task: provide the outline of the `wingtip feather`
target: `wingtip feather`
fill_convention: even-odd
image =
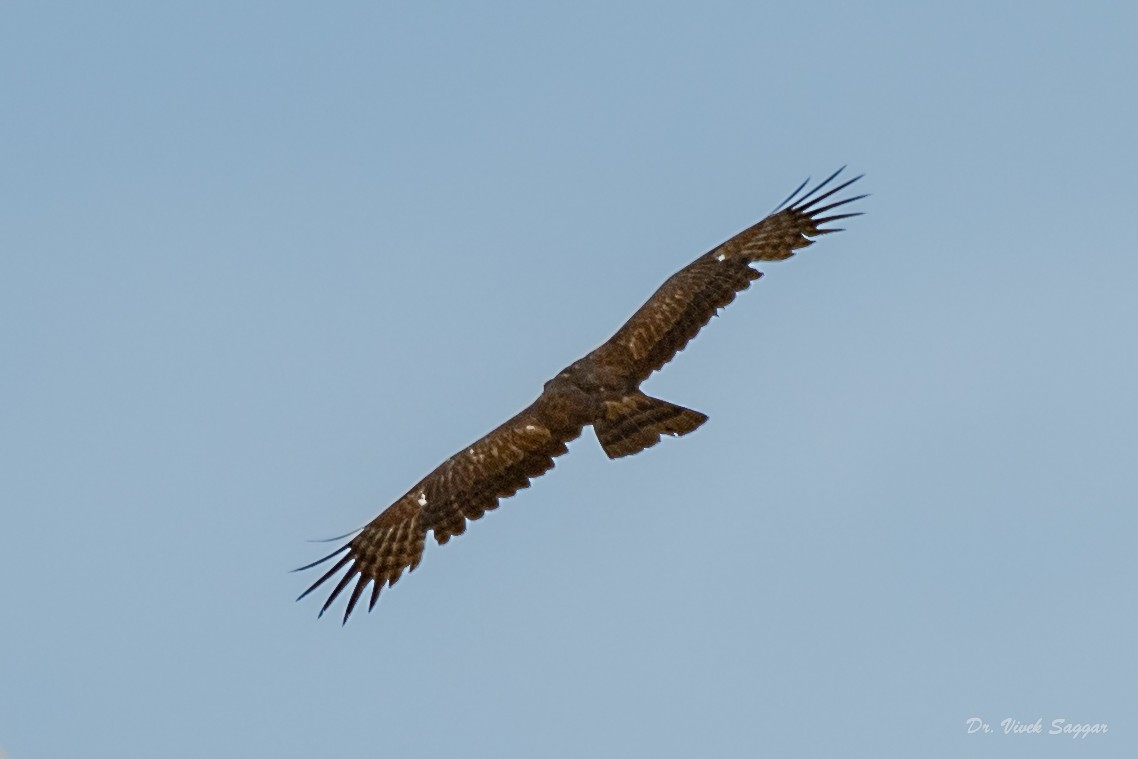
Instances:
[[[783,202],[777,205],[772,213],[776,213],[788,207],[795,199],[803,188],[810,182],[810,177],[806,177],[808,178],[802,182]]]
[[[351,561],[353,557],[350,555],[345,556],[301,594],[296,600],[299,601],[306,597]],[[350,572],[345,576],[350,577]]]
[[[319,565],[327,561],[346,550],[350,549],[350,543],[338,548],[331,553],[315,561],[289,571],[294,573],[307,570]]]
[[[322,616],[325,611],[329,608],[338,596],[352,579],[355,572],[349,571],[341,578],[323,605],[318,616]]]
[[[795,211],[801,213],[807,212],[815,205],[839,192],[852,184],[862,178],[863,175],[859,175],[840,184],[819,195],[814,195],[825,187],[829,181],[836,177],[838,173],[835,173],[824,182],[820,184],[793,206],[791,208]]]
[[[838,220],[864,215],[864,212],[850,212],[852,213],[839,214],[813,220],[818,225]]]

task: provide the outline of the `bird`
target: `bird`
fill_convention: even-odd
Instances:
[[[374,608],[381,592],[420,564],[429,532],[440,546],[466,531],[467,523],[478,519],[554,466],[554,459],[567,452],[567,445],[591,425],[604,453],[612,459],[633,455],[658,443],[664,435],[683,437],[707,422],[706,414],[646,395],[639,387],[653,372],[662,368],[722,309],[763,274],[751,265],[757,262],[785,260],[823,235],[844,230],[822,225],[863,214],[842,208],[869,195],[830,199],[863,177],[859,175],[832,186],[845,166],[807,191],[808,178],[766,217],[702,255],[667,279],[611,338],[546,382],[537,400],[485,436],[451,456],[332,553],[293,571],[304,571],[341,557],[296,599],[301,601],[346,568],[317,615],[322,617],[336,599],[355,580],[341,621],[344,625],[369,586],[368,612]]]

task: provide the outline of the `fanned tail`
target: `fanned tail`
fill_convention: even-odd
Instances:
[[[678,436],[691,432],[703,424],[709,418],[702,413],[636,392],[626,396],[618,401],[606,401],[604,417],[594,422],[594,429],[599,441],[607,456],[613,459],[634,454],[659,442],[663,433]]]

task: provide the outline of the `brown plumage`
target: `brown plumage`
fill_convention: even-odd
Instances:
[[[668,279],[611,339],[546,382],[541,396],[530,406],[468,448],[452,456],[333,553],[298,570],[305,570],[344,554],[299,597],[303,598],[346,568],[321,609],[320,616],[355,579],[343,618],[345,622],[370,584],[369,610],[373,608],[383,587],[394,584],[405,570],[413,570],[422,558],[428,530],[440,545],[465,531],[467,522],[477,519],[554,466],[554,458],[566,452],[566,444],[579,436],[585,426],[592,424],[605,453],[612,459],[630,455],[656,444],[664,434],[679,436],[695,430],[708,419],[704,414],[644,395],[638,388],[643,381],[675,356],[711,318],[762,274],[750,266],[757,261],[786,259],[821,235],[842,230],[819,226],[860,213],[823,214],[866,196],[862,195],[818,205],[859,179],[860,175],[825,191],[841,170],[804,194],[805,181],[772,214],[703,255]]]

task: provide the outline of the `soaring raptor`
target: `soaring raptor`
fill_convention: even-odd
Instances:
[[[550,379],[536,401],[493,431],[441,464],[333,553],[296,571],[309,569],[344,554],[299,597],[305,597],[346,567],[320,611],[320,616],[355,579],[343,618],[344,623],[370,583],[369,612],[383,589],[420,564],[429,530],[440,545],[465,531],[468,519],[474,521],[554,466],[554,458],[567,452],[566,445],[591,424],[605,453],[613,459],[633,454],[658,443],[663,433],[678,436],[691,432],[708,420],[705,414],[645,395],[638,387],[683,348],[707,322],[762,274],[750,265],[755,262],[786,259],[821,235],[842,230],[820,226],[860,213],[829,213],[866,195],[824,202],[859,179],[860,175],[828,189],[841,170],[804,193],[805,181],[769,216],[704,254],[669,278],[612,338]]]

